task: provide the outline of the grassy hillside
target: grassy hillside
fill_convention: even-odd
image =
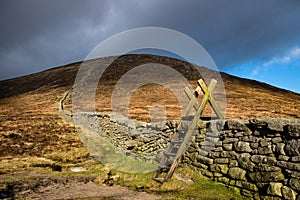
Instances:
[[[58,105],[65,92],[73,86],[76,75],[81,63],[75,63],[26,76],[0,82],[0,191],[10,191],[11,187],[26,191],[26,183],[30,190],[50,184],[58,180],[63,181],[71,179],[77,181],[87,181],[85,177],[89,180],[101,182],[107,175],[106,168],[92,159],[81,143],[74,126],[63,121],[59,114]],[[227,105],[226,110],[226,118],[268,118],[272,117],[279,118],[300,118],[300,95],[262,83],[256,81],[244,79],[221,73],[226,92]],[[127,72],[137,66],[148,62],[164,64],[176,69],[189,80],[192,86],[196,88],[196,82],[201,76],[190,64],[179,60],[164,57],[148,55],[127,55],[119,58],[106,70],[102,78],[96,94],[96,111],[111,111],[111,94],[118,80]],[[177,100],[170,90],[156,84],[149,84],[136,90],[130,99],[129,116],[140,120],[149,121],[149,107],[156,104],[165,105],[169,120],[180,117],[180,108]],[[70,173],[69,169],[75,166],[85,166],[89,171],[80,174]],[[209,196],[213,193],[220,199],[227,189],[220,189],[225,191],[222,193],[209,191]],[[66,103],[66,108],[71,110],[73,105],[70,97]],[[87,64],[101,62],[101,59],[86,62]],[[204,68],[200,68],[207,74],[215,73]],[[185,192],[178,192],[179,196],[187,197]],[[43,182],[45,177],[54,181]],[[164,190],[174,192],[174,188]],[[199,183],[204,180],[195,178],[195,182],[199,179]],[[141,185],[135,185],[137,189]],[[175,191],[181,191],[178,187]],[[130,186],[126,183],[119,183]]]

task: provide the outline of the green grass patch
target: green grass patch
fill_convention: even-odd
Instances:
[[[229,188],[221,184],[208,179],[201,175],[201,173],[187,166],[177,168],[172,178],[163,184],[158,183],[152,179],[155,170],[145,173],[132,173],[114,169],[90,157],[85,148],[72,148],[68,151],[64,152],[60,151],[49,154],[42,157],[9,158],[0,160],[0,184],[2,189],[10,184],[24,181],[33,187],[40,185],[43,181],[43,177],[48,177],[52,179],[59,179],[59,177],[66,179],[77,179],[82,181],[87,180],[93,180],[96,184],[103,185],[116,185],[125,186],[133,190],[146,192],[161,195],[163,199],[236,199],[244,199],[237,191]],[[77,172],[72,172],[70,167],[83,167],[87,171]],[[61,171],[54,170],[53,166],[61,166]],[[130,163],[134,165],[138,163]],[[137,164],[135,167],[140,167]]]
[[[153,172],[146,173],[142,174],[135,174],[120,172],[116,170],[112,170],[109,175],[116,178],[116,179],[114,184],[118,185],[125,186],[133,190],[142,191],[155,194],[162,195],[163,199],[216,199],[214,200],[233,199],[237,200],[246,199],[241,196],[237,190],[231,189],[220,183],[215,182],[203,176],[200,172],[193,170],[187,166],[183,167],[176,168],[174,175],[166,182],[162,184],[156,182],[152,180]]]
[[[217,200],[230,199],[246,199],[240,195],[236,190],[233,190],[220,183],[212,181],[207,178],[203,176],[198,172],[192,172],[192,178],[194,182],[191,186],[188,187],[183,190],[178,190],[176,194],[171,194],[170,196],[171,198],[175,196],[179,199],[200,199],[198,200],[205,199],[213,199]]]

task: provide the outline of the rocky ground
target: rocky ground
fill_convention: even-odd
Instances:
[[[86,182],[79,180],[72,181],[72,180],[67,179],[65,180],[56,180],[52,182],[37,189],[33,190],[30,189],[16,193],[13,198],[22,199],[22,198],[31,199],[47,199],[51,200],[60,199],[109,199],[118,200],[141,199],[150,200],[155,199],[159,199],[163,196],[159,195],[151,194],[145,192],[141,192],[130,190],[126,187],[116,186],[112,187],[108,186],[100,186],[96,184],[92,181]]]

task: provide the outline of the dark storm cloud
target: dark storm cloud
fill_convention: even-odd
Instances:
[[[218,65],[222,67],[231,66],[247,60],[256,59],[266,59],[275,55],[291,49],[300,43],[300,27],[299,23],[300,15],[300,1],[261,0],[245,1],[236,0],[188,1],[165,1],[164,5],[158,6],[156,8],[152,7],[152,11],[145,20],[149,25],[160,25],[180,31],[192,37],[202,44],[215,60]]]
[[[9,1],[1,1],[0,6],[0,23],[1,27],[0,52],[0,69],[1,67],[0,79],[20,74],[31,73],[47,67],[74,61],[84,58],[84,54],[87,54],[93,47],[95,42],[100,42],[99,38],[88,38],[93,27],[105,22],[106,18],[105,16],[110,6],[104,1],[98,2],[73,0],[63,1],[50,1],[28,0],[19,1],[11,0]]]
[[[202,44],[216,62],[219,67],[227,67],[254,59],[267,59],[288,50],[300,44],[300,27],[298,22],[300,17],[300,1],[260,0],[245,1],[235,0],[212,0],[208,1],[194,0],[187,1],[181,0],[132,0],[114,1],[92,0],[88,1],[80,0],[47,1],[37,0],[1,0],[0,5],[0,70],[0,79],[38,71],[50,67],[76,61],[84,58],[98,43],[114,34],[131,28],[147,26],[156,26],[174,29],[190,36]]]

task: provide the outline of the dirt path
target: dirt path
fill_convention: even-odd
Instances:
[[[144,192],[139,192],[130,190],[126,187],[114,186],[109,187],[96,185],[95,183],[91,182],[86,183],[78,182],[74,182],[72,183],[67,183],[66,185],[56,184],[52,184],[45,187],[39,188],[39,190],[29,194],[25,194],[26,192],[16,195],[16,198],[23,198],[25,197],[31,199],[45,199],[49,200],[68,199],[106,199],[121,200],[138,199],[149,200],[156,199],[160,199],[161,197],[157,195],[151,194]]]

